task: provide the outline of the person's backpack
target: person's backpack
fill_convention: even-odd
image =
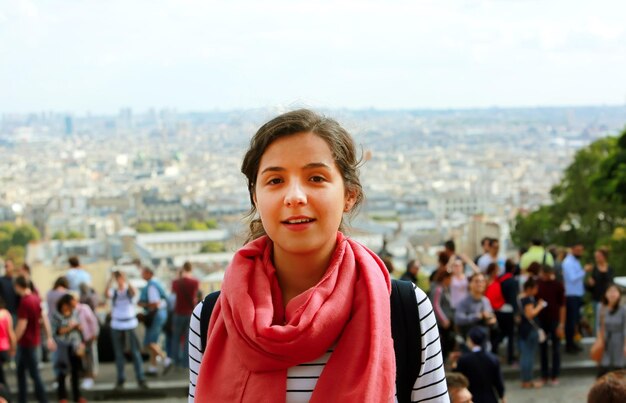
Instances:
[[[392,336],[393,337],[396,362],[396,387],[398,403],[410,403],[412,390],[422,366],[422,349],[419,311],[415,293],[415,285],[410,282],[393,279],[392,284],[392,290],[390,299]],[[219,296],[220,290],[207,295],[204,299],[200,317],[200,349],[203,354],[206,347],[208,328],[212,312]]]

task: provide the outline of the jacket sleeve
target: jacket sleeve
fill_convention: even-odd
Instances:
[[[433,298],[433,307],[438,323],[442,323],[449,320],[448,319],[441,307],[441,299],[443,291],[443,287],[439,286],[435,288],[435,290]]]
[[[503,375],[498,360],[494,357],[493,361],[495,366],[494,367],[494,372],[493,376],[494,382],[494,386],[500,398],[503,398],[505,394],[505,388],[503,379]]]

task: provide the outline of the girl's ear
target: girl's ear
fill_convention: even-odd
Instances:
[[[355,202],[356,204],[357,196],[356,191],[352,190],[348,190],[348,191],[345,198],[344,211],[346,213],[350,212],[354,206]]]

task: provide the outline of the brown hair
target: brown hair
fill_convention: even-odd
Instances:
[[[601,247],[597,249],[597,252],[601,253],[606,261],[607,260],[608,260],[609,253],[609,249],[605,247]]]
[[[450,259],[450,255],[449,255],[444,251],[442,251],[438,253],[438,261],[439,265],[443,266],[447,265]]]
[[[626,370],[619,370],[617,371],[610,372],[598,379],[589,391],[587,398],[587,403],[620,403],[626,401]]]
[[[443,270],[439,269],[436,273],[433,280],[438,283],[442,283],[448,278],[452,276],[451,272],[446,269]]]
[[[532,276],[536,276],[540,273],[542,265],[539,263],[537,262],[533,262],[527,267],[526,271]]]
[[[187,272],[191,272],[192,270],[192,265],[189,261],[185,261],[182,267],[183,271]]]
[[[456,372],[446,373],[446,381],[448,390],[456,389],[469,388],[469,382],[467,378],[463,374]]]
[[[485,275],[490,278],[494,276],[493,275],[498,273],[499,271],[499,267],[497,263],[490,263],[487,267]]]
[[[70,267],[75,268],[80,266],[79,260],[78,257],[74,256],[73,256],[68,259],[68,264],[69,262]]]
[[[360,160],[357,156],[356,148],[352,137],[338,122],[307,109],[300,109],[279,115],[263,125],[252,138],[248,149],[242,162],[241,171],[246,177],[251,205],[248,215],[250,219],[248,236],[246,243],[266,234],[260,218],[255,218],[256,210],[254,203],[254,196],[260,161],[267,148],[276,140],[283,137],[301,133],[312,133],[323,139],[328,145],[343,179],[346,192],[354,193],[355,201],[354,206],[351,210],[353,213],[363,200],[363,192],[359,177]],[[339,229],[343,230],[343,222]]]
[[[470,283],[474,280],[472,279],[479,277],[477,276],[482,276],[484,280],[485,276],[484,274],[480,272],[475,272],[477,273],[473,273],[468,279],[468,283]]]

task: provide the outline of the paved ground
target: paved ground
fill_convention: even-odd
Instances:
[[[529,390],[525,389],[521,389],[518,383],[513,381],[506,382],[507,394],[507,403],[542,403],[547,402],[556,403],[565,402],[570,403],[586,401],[587,392],[595,380],[595,376],[590,375],[586,376],[570,376],[562,379],[560,385],[556,387],[547,386],[540,389]],[[182,398],[162,398],[160,399],[153,399],[141,400],[142,403],[186,403],[188,399]],[[103,403],[118,402],[121,400],[97,400]]]
[[[182,403],[187,401],[186,397],[188,382],[188,373],[184,370],[172,370],[166,375],[147,379],[150,389],[146,391],[141,391],[136,388],[134,373],[130,363],[126,365],[126,390],[120,393],[112,391],[115,380],[115,366],[111,363],[102,363],[100,367],[100,373],[92,390],[83,392],[90,401],[111,402],[118,402],[122,401],[131,402],[161,402]],[[561,402],[567,403],[584,402],[588,391],[595,379],[595,363],[588,360],[586,352],[575,356],[564,356],[561,384],[556,387],[546,386],[542,389],[524,390],[520,388],[519,377],[519,369],[503,366],[506,386],[508,403]],[[41,370],[42,377],[47,387],[48,395],[51,401],[56,401],[56,390],[52,385],[54,381],[54,377],[50,363],[44,363]],[[12,391],[17,392],[15,371],[6,364],[5,369],[6,376]],[[585,341],[584,346],[591,343]],[[537,369],[534,375],[539,375]]]
[[[591,375],[586,375],[582,376],[569,376],[562,378],[560,385],[555,387],[549,386],[545,386],[540,389],[521,389],[519,383],[511,381],[506,382],[507,394],[506,392],[507,403],[541,403],[545,402],[556,403],[564,403],[585,402],[588,391],[595,381],[595,376]]]

